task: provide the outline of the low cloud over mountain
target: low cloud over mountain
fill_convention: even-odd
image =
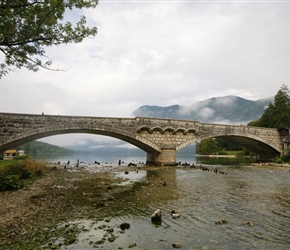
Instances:
[[[188,106],[174,105],[166,107],[144,105],[134,111],[132,115],[136,117],[138,116],[145,117],[165,118],[178,119],[197,120],[197,121],[214,123],[235,124],[246,124],[250,121],[256,120],[260,118],[268,104],[274,100],[274,97],[271,97],[254,101],[245,99],[237,96],[227,96],[223,97],[216,97],[208,99],[204,101],[197,102],[193,104]]]

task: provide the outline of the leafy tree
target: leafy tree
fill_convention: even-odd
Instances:
[[[239,144],[233,141],[221,138],[217,138],[219,137],[215,138],[215,139],[218,143],[218,147],[223,149],[224,150],[230,151],[230,150],[234,151],[243,150],[243,147]]]
[[[86,26],[86,18],[82,15],[76,23],[73,19],[74,24],[69,21],[64,21],[66,11],[74,11],[74,18],[79,9],[96,7],[98,0],[2,0],[0,3],[0,51],[3,53],[4,57],[0,63],[0,79],[12,69],[25,67],[32,71],[36,71],[40,68],[52,69],[51,66],[52,61],[47,56],[45,52],[45,47],[56,45],[82,42],[84,38],[96,35],[97,31],[96,27],[90,28]]]
[[[218,152],[222,149],[218,147],[218,142],[213,138],[208,138],[203,140],[199,143],[197,143],[196,148],[196,152],[199,154],[213,154]]]
[[[272,103],[269,104],[261,118],[256,121],[253,121],[248,124],[250,126],[271,127],[274,128],[288,128],[290,125],[290,92],[287,86],[286,85],[282,85],[282,86],[275,96],[273,105]]]

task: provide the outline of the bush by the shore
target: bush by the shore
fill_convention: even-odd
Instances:
[[[45,164],[41,162],[35,161],[31,159],[26,157],[6,161],[2,161],[0,165],[0,191],[10,190],[22,188],[25,180],[31,179],[39,177],[43,175],[45,171]]]

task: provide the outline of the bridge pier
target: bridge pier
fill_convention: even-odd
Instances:
[[[176,164],[176,146],[173,144],[164,144],[160,153],[147,153],[147,159],[146,163],[149,165],[172,165]]]
[[[280,157],[280,154],[276,153],[277,154],[272,153],[271,155],[271,153],[265,154],[256,153],[255,156],[256,163],[257,162],[271,162],[276,158]]]

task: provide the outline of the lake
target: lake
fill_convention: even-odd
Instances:
[[[103,165],[107,164],[114,165],[118,163],[120,159],[124,164],[128,164],[131,162],[146,162],[146,153],[140,150],[141,151],[128,150],[126,153],[122,152],[106,152],[108,153],[100,152],[75,152],[74,154],[64,155],[43,155],[33,156],[33,158],[53,163],[59,162],[62,163],[67,163],[69,160],[72,165],[78,161],[88,164],[94,163],[96,161]],[[195,154],[181,153],[177,152],[176,159],[177,162],[187,163],[194,164],[211,164],[209,165],[218,164],[228,165],[230,164],[234,165],[242,163],[250,163],[254,160],[252,158],[240,157],[214,157],[200,156]]]
[[[127,175],[121,172],[115,175],[127,178],[131,184],[132,192],[118,200],[113,202],[114,205],[100,208],[97,212],[100,217],[110,219],[101,221],[93,219],[71,221],[69,222],[85,229],[79,235],[77,241],[70,245],[62,245],[60,249],[92,249],[96,248],[107,249],[173,249],[172,244],[177,242],[182,244],[182,249],[288,249],[290,244],[290,174],[289,169],[278,169],[274,167],[255,167],[245,164],[241,164],[241,159],[231,158],[203,158],[188,156],[177,160],[197,164],[201,164],[210,170],[206,172],[199,168],[187,168],[142,170],[141,168],[137,171],[132,169]],[[115,155],[110,158],[102,157],[96,155],[82,158],[80,155],[54,159],[53,161],[67,162],[68,160],[72,163],[78,159],[88,163],[96,161],[117,163],[119,159],[125,162],[145,162],[146,156],[122,156]],[[158,207],[162,212],[162,223],[158,225],[151,223],[150,216]],[[152,188],[144,192],[140,183],[153,183]],[[119,225],[124,222],[129,223],[131,228],[124,231],[120,230]],[[180,218],[173,219],[170,214],[173,209],[180,213]],[[110,233],[106,230],[113,227],[115,239],[110,241]],[[60,242],[62,239],[49,239],[54,243]],[[161,181],[167,185],[155,185]],[[226,174],[215,173],[215,169]]]

